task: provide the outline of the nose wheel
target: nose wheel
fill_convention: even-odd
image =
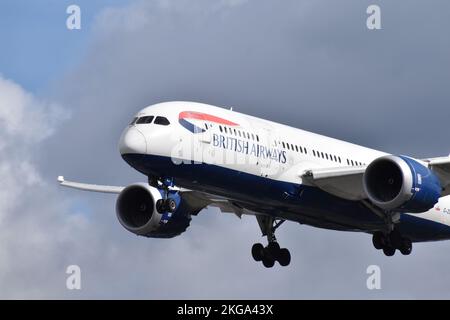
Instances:
[[[171,198],[166,198],[168,199],[161,199],[157,201],[156,206],[158,212],[160,213],[169,212],[173,213],[175,212],[177,208],[177,204],[175,200]]]
[[[282,266],[288,266],[291,260],[291,256],[289,250],[285,248],[281,248],[276,239],[275,235],[275,231],[285,220],[281,220],[277,222],[271,217],[259,217],[258,215],[257,219],[264,237],[265,235],[268,240],[268,245],[264,247],[261,243],[255,243],[252,247],[251,253],[254,260],[263,264],[266,268],[270,268],[274,266],[276,261]]]

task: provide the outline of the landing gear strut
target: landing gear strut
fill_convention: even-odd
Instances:
[[[267,236],[268,244],[265,248],[261,243],[257,243],[252,246],[252,255],[255,261],[261,261],[266,268],[270,268],[274,266],[276,260],[282,266],[288,266],[291,260],[291,256],[289,250],[285,248],[281,248],[276,239],[275,235],[275,231],[285,220],[281,220],[277,222],[271,217],[256,216],[261,229],[263,236]]]
[[[393,256],[398,249],[403,255],[409,255],[412,250],[412,243],[410,239],[402,237],[400,233],[396,228],[391,232],[386,234],[381,232],[376,232],[373,234],[372,241],[375,248],[379,250],[383,250],[384,254],[387,256]]]

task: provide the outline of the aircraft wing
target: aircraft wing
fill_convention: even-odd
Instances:
[[[223,212],[228,212],[233,213],[239,217],[243,214],[255,214],[254,212],[243,208],[226,198],[214,196],[206,193],[180,188],[176,188],[180,193],[182,198],[193,208],[200,210],[209,207],[217,207]],[[69,181],[62,176],[58,176],[58,181],[61,186],[86,191],[104,193],[118,194],[126,187],[120,186],[114,186],[91,184]]]
[[[356,167],[341,167],[306,169],[300,175],[304,181],[325,191],[336,196],[349,200],[362,200],[367,199],[363,186],[363,176],[367,166],[360,166]],[[450,195],[450,156],[448,157],[443,157],[424,159],[420,160],[428,165],[429,169],[433,171],[439,179],[443,190],[440,196],[445,196]]]
[[[442,195],[450,195],[450,156],[446,157],[442,157],[425,159],[421,160],[428,164],[429,168],[437,175],[444,189]]]
[[[58,182],[59,182],[61,186],[77,189],[87,191],[105,193],[109,193],[118,194],[126,187],[116,186],[109,186],[103,185],[89,184],[69,181],[65,180],[63,176],[59,176],[58,178]]]
[[[349,200],[360,200],[367,199],[363,186],[363,175],[367,166],[359,166],[357,167],[343,167],[321,168],[310,169],[306,170],[300,174],[301,178],[306,182],[336,196]]]
[[[219,209],[223,212],[233,213],[240,218],[243,214],[254,215],[259,214],[255,212],[242,207],[238,204],[229,199],[222,197],[215,196],[207,193],[189,190],[187,189],[180,189],[180,192],[183,199],[188,202],[190,206],[196,208],[201,209],[207,207],[215,207]]]

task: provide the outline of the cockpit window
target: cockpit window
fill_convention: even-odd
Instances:
[[[170,124],[169,120],[167,118],[159,116],[157,116],[154,122],[155,124],[162,125],[166,126]]]
[[[136,123],[139,124],[148,124],[152,122],[154,117],[155,116],[146,116],[139,118]]]
[[[133,118],[132,123],[131,121],[130,126],[135,124],[138,119],[138,117],[134,117],[136,118]]]

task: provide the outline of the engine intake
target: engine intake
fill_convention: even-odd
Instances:
[[[438,201],[441,195],[441,186],[439,180],[433,172],[415,160],[407,157],[389,155],[374,160],[366,169],[363,180],[364,189],[369,199],[377,206],[386,210],[393,210],[401,212],[421,213],[431,209]]]
[[[157,203],[162,199],[163,191],[144,183],[136,183],[125,188],[119,195],[116,204],[116,212],[118,220],[124,228],[133,233],[139,235],[156,238],[170,238],[178,235],[185,231],[190,224],[192,209],[182,202],[180,195],[175,191],[169,191],[169,197],[176,208],[175,212],[169,212]]]
[[[120,193],[116,203],[116,212],[119,222],[128,230],[139,235],[145,235],[157,228],[161,216],[156,209],[156,202],[162,198],[161,195],[157,189],[144,184],[134,184],[127,187]]]

